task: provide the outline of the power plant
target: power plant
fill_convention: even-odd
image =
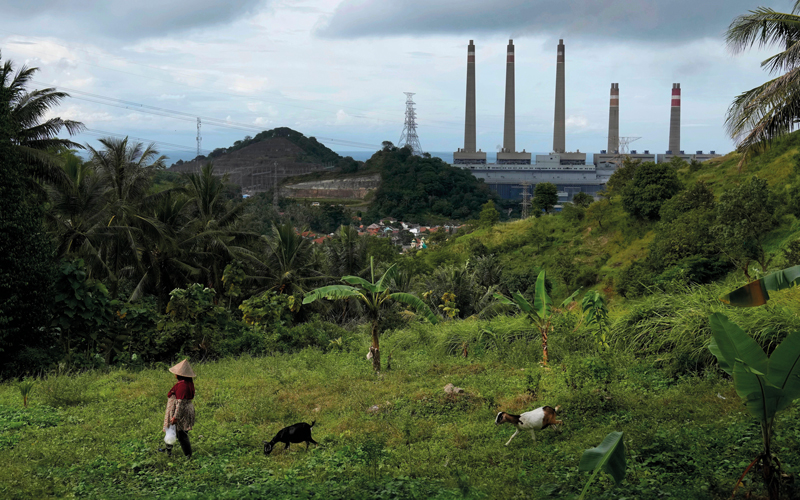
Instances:
[[[719,156],[713,151],[707,154],[699,151],[694,154],[686,154],[680,148],[680,123],[681,89],[679,83],[673,83],[671,95],[669,147],[664,154],[651,154],[647,149],[642,153],[624,150],[629,142],[637,137],[620,138],[619,111],[619,83],[611,83],[609,106],[608,149],[594,154],[592,164],[586,164],[586,153],[566,151],[566,97],[565,93],[566,71],[565,45],[560,38],[557,48],[553,147],[550,155],[535,155],[535,162],[531,162],[531,153],[516,150],[515,131],[515,51],[513,40],[509,40],[506,53],[506,75],[503,138],[502,148],[498,151],[496,163],[487,163],[485,152],[477,148],[476,133],[476,63],[474,42],[470,40],[467,52],[467,70],[465,132],[464,146],[454,153],[454,166],[469,170],[505,199],[523,198],[529,187],[542,182],[554,183],[558,189],[560,202],[569,202],[576,193],[581,192],[597,196],[619,164],[622,155],[645,161],[668,162],[676,156],[688,161],[695,160],[702,161]]]

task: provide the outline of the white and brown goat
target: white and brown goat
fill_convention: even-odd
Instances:
[[[534,431],[552,427],[558,431],[558,425],[564,423],[560,420],[556,420],[556,415],[561,406],[552,407],[548,406],[544,406],[520,415],[515,415],[504,412],[499,412],[496,417],[495,422],[498,425],[505,423],[513,424],[517,429],[505,445],[507,446],[521,430],[529,430],[535,443],[536,440]]]

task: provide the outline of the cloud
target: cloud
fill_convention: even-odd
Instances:
[[[25,21],[27,35],[39,28],[40,33],[74,36],[77,31],[85,35],[98,35],[108,38],[132,40],[166,35],[198,28],[226,24],[239,19],[261,8],[269,0],[230,0],[223,2],[216,0],[139,0],[134,2],[127,0],[107,0],[100,2],[81,0],[27,0],[23,2],[0,0],[0,8],[9,28],[14,26],[15,21]]]
[[[564,0],[557,2],[550,0],[443,0],[435,2],[428,0],[407,0],[403,2],[386,2],[382,0],[344,0],[331,15],[327,24],[323,24],[316,30],[319,36],[333,38],[388,37],[404,35],[462,34],[471,36],[479,34],[493,33],[508,36],[539,35],[545,34],[562,38],[589,38],[601,42],[609,39],[680,43],[710,36],[717,37],[723,32],[735,16],[761,5],[774,7],[779,11],[785,11],[789,7],[787,3],[768,0],[755,3],[751,0],[671,0]],[[723,11],[735,13],[734,16],[719,14]]]

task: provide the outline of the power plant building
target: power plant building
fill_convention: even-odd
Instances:
[[[593,155],[593,164],[586,164],[586,153],[566,151],[565,46],[561,38],[557,46],[553,152],[548,155],[535,155],[535,163],[531,162],[531,153],[516,150],[515,135],[515,50],[513,40],[509,40],[506,53],[506,78],[504,112],[503,145],[497,155],[496,163],[486,163],[486,153],[476,148],[475,48],[472,39],[468,46],[464,148],[454,152],[454,166],[470,170],[474,176],[481,179],[503,199],[521,199],[524,189],[531,193],[536,184],[544,182],[557,185],[560,203],[569,202],[577,192],[582,192],[595,196],[603,189],[623,156],[644,162],[669,161],[676,155],[687,161],[694,160],[702,161],[719,156],[712,151],[706,155],[700,150],[693,155],[686,155],[680,148],[680,84],[672,84],[669,147],[665,154],[651,154],[649,150],[639,153],[635,150],[620,152],[619,115],[619,83],[611,83],[609,109],[608,149]]]

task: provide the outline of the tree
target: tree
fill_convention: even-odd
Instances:
[[[550,183],[538,183],[535,187],[533,195],[533,205],[547,214],[558,202],[558,194],[557,185]]]
[[[664,203],[684,188],[677,176],[675,169],[670,164],[658,164],[647,162],[642,164],[637,168],[632,180],[624,188],[622,194],[622,205],[626,212],[637,218],[649,220],[658,220],[661,207]]]
[[[129,143],[127,136],[125,139],[103,138],[98,141],[104,146],[99,150],[87,145],[91,157],[91,161],[108,190],[109,202],[107,210],[106,235],[102,250],[102,266],[92,269],[93,277],[107,277],[110,282],[110,291],[113,298],[117,297],[119,290],[120,270],[132,275],[133,270],[143,273],[140,258],[140,237],[144,231],[156,238],[160,237],[160,228],[155,219],[141,215],[153,174],[164,167],[165,156],[160,156],[153,143],[146,148],[139,142]],[[160,195],[156,195],[151,201],[155,201]]]
[[[663,222],[669,222],[678,218],[690,211],[696,209],[709,210],[713,211],[716,206],[715,196],[703,181],[698,181],[690,188],[680,192],[663,204],[660,210],[660,220]]]
[[[497,293],[493,296],[502,304],[515,307],[523,313],[531,324],[535,326],[540,332],[543,352],[543,365],[547,366],[548,358],[548,336],[552,329],[553,310],[552,305],[552,300],[548,294],[546,288],[545,270],[542,270],[537,278],[535,286],[534,302],[532,306],[523,295],[518,291],[511,294],[511,299]],[[563,307],[572,302],[578,291],[576,291],[562,303]]]
[[[308,289],[306,282],[321,277],[314,259],[313,249],[310,241],[302,237],[290,223],[277,225],[273,223],[271,235],[261,237],[266,245],[262,266],[262,271],[265,276],[260,280],[266,282],[268,289],[273,290],[281,294],[292,295],[302,294]]]
[[[770,8],[760,7],[734,19],[726,33],[726,44],[735,55],[756,45],[760,48],[775,45],[782,47],[782,51],[764,60],[760,65],[772,74],[784,73],[737,96],[729,107],[725,123],[728,132],[736,142],[738,151],[742,153],[738,170],[755,154],[761,151],[775,138],[794,131],[800,110],[800,1],[796,1],[791,13],[780,13]]]
[[[777,224],[774,214],[775,209],[766,180],[754,177],[748,181],[724,192],[717,205],[717,213],[715,230],[718,234],[723,251],[749,278],[748,268],[751,261],[756,260],[765,271],[770,262],[763,246],[764,238]]]
[[[642,165],[642,161],[639,159],[631,159],[630,156],[626,156],[623,160],[622,165],[613,172],[606,185],[608,193],[615,195],[622,194],[622,193],[629,182],[633,179],[638,168]]]
[[[4,102],[9,108],[11,141],[17,151],[19,160],[29,165],[32,176],[53,183],[65,182],[63,172],[59,167],[58,158],[50,154],[76,148],[82,148],[82,146],[67,139],[63,139],[56,137],[64,128],[71,136],[85,129],[83,123],[54,117],[44,120],[51,110],[70,95],[52,88],[40,89],[28,92],[25,88],[32,80],[38,69],[24,66],[14,74],[12,62],[7,60],[0,67],[0,90],[2,90]]]
[[[572,203],[583,208],[588,208],[595,200],[593,196],[587,193],[583,192],[579,192],[574,195],[573,194]]]
[[[14,144],[15,125],[11,112],[11,90],[0,85],[0,179],[0,238],[0,368],[5,373],[31,368],[26,350],[44,345],[46,340],[43,335],[43,330],[49,319],[55,270],[50,243],[43,226],[43,209],[31,196],[31,172],[20,159],[20,151]]]
[[[499,212],[495,208],[494,202],[490,200],[482,206],[483,208],[480,214],[480,225],[483,227],[488,227],[490,228],[497,224],[499,220]]]
[[[356,298],[364,305],[371,324],[372,345],[370,349],[374,371],[379,372],[381,368],[379,343],[380,333],[380,320],[383,312],[396,303],[404,304],[413,308],[433,324],[438,323],[438,318],[421,299],[409,293],[399,292],[392,293],[389,284],[398,268],[394,264],[376,281],[374,265],[374,259],[370,258],[370,281],[356,276],[345,276],[341,279],[348,285],[336,285],[324,286],[308,293],[303,300],[303,304],[308,304],[322,298],[333,300]]]
[[[367,242],[366,238],[359,236],[358,231],[355,227],[341,225],[335,234],[334,237],[326,242],[323,249],[328,259],[328,266],[329,272],[332,276],[361,275],[365,272],[367,259]]]

